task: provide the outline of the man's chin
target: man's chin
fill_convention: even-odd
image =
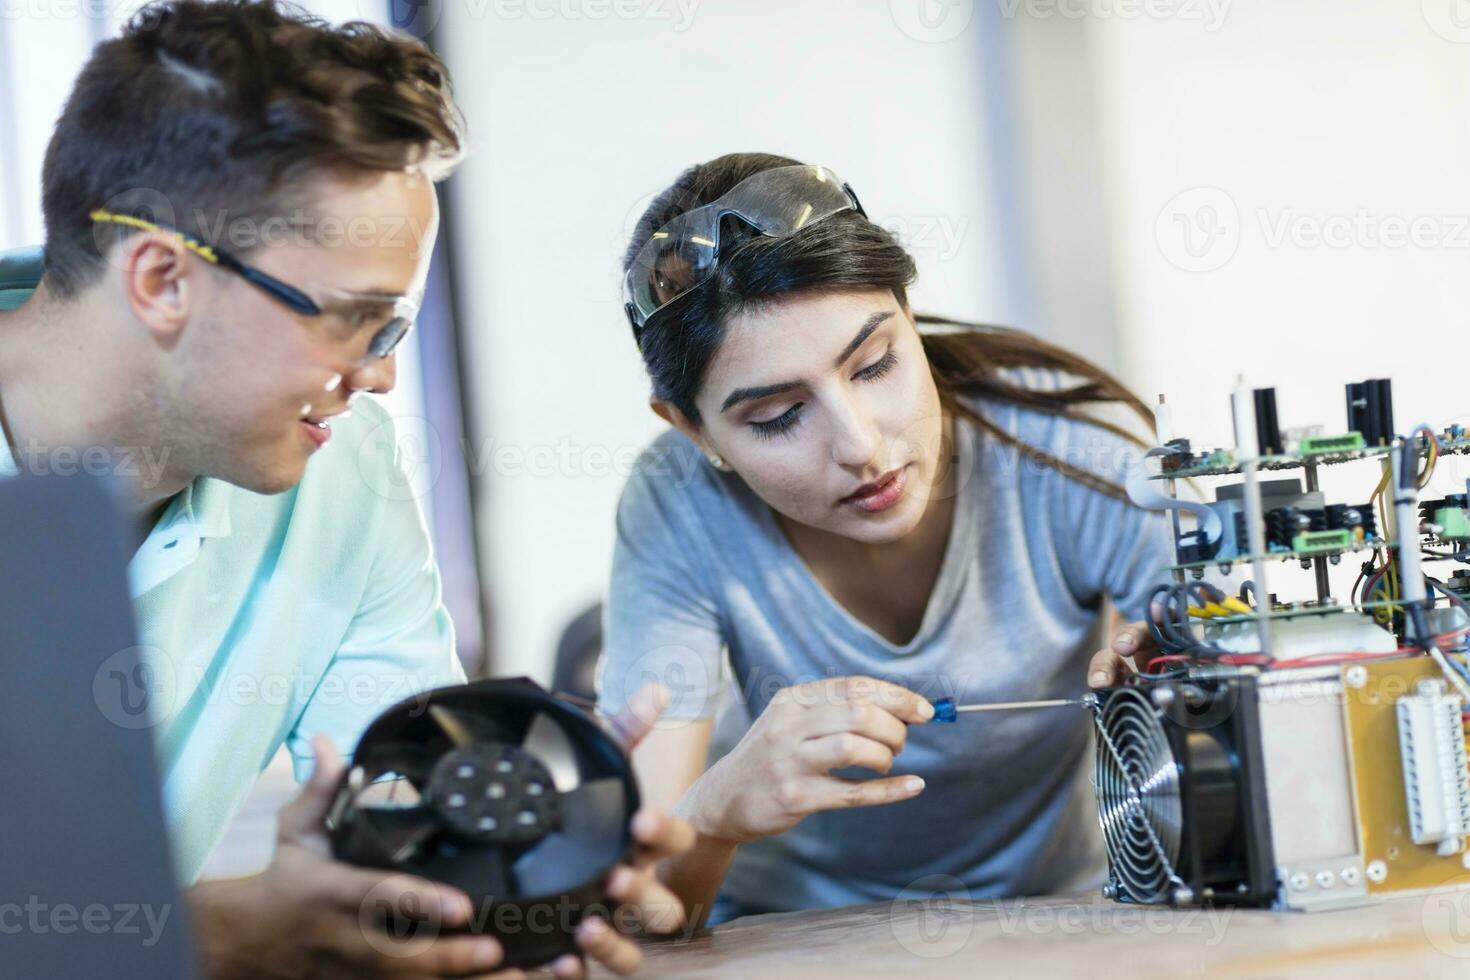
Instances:
[[[248,491],[264,495],[272,495],[282,493],[292,489],[300,483],[304,475],[305,463],[303,461],[293,464],[280,464],[270,467],[262,467],[248,470],[244,468],[226,473],[216,474],[217,478]]]

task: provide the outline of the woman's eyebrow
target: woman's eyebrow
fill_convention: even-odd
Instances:
[[[721,413],[727,412],[731,408],[743,402],[762,398],[775,394],[783,393],[799,387],[798,382],[785,382],[776,384],[736,389],[726,398],[721,408]]]
[[[880,325],[893,316],[895,311],[888,310],[874,313],[868,317],[856,335],[834,362],[834,366],[840,368]]]
[[[790,391],[799,386],[799,382],[784,382],[768,385],[735,389],[727,396],[720,410],[722,414],[740,403]],[[894,315],[894,310],[874,312],[866,319],[856,335],[834,362],[834,366],[841,367],[875,330]]]

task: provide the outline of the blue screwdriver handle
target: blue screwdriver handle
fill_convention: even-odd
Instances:
[[[955,723],[958,716],[955,699],[948,697],[930,701],[934,709],[934,716],[930,723]]]

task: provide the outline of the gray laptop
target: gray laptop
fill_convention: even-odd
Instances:
[[[138,663],[118,510],[108,487],[91,477],[0,477],[0,778],[0,976],[23,978],[181,978],[194,976],[186,910],[176,884],[164,823],[147,702],[150,686],[146,668]]]

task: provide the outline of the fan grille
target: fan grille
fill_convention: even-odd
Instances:
[[[1175,888],[1184,885],[1175,870],[1179,859],[1182,809],[1177,762],[1155,708],[1140,689],[1126,688],[1116,691],[1095,714],[1099,743],[1096,755],[1095,786],[1100,821],[1120,898],[1147,904],[1169,901]]]

